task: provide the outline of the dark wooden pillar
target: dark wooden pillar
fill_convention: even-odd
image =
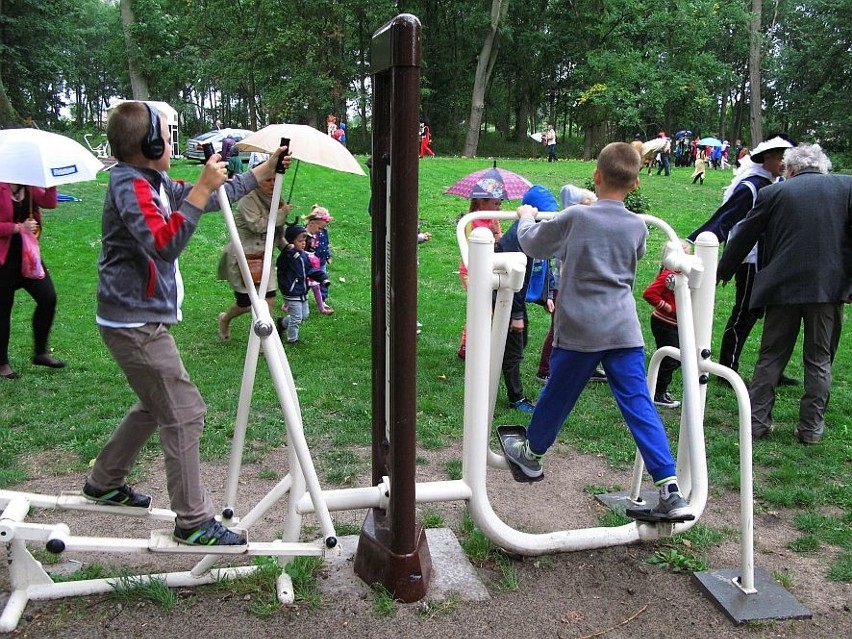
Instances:
[[[353,568],[358,576],[369,584],[379,583],[401,601],[414,602],[425,596],[431,572],[431,560],[424,530],[416,523],[415,482],[416,432],[416,361],[418,188],[421,30],[417,17],[403,13],[386,24],[373,35],[371,57],[374,98],[371,188],[372,194],[372,440],[372,479],[375,486],[387,475],[391,486],[387,511],[376,507],[367,512]]]

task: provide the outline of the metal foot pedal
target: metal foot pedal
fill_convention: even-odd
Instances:
[[[641,509],[629,508],[625,510],[625,515],[630,518],[640,521],[652,523],[677,523],[695,520],[694,514],[688,514],[677,518],[673,518],[663,514],[652,513],[651,509]]]
[[[133,507],[117,504],[110,504],[106,502],[101,502],[88,498],[80,491],[70,492],[61,492],[56,502],[56,506],[63,509],[72,510],[96,512],[131,517],[148,517],[152,511],[153,499],[151,504],[147,508],[137,507]]]
[[[504,425],[496,427],[497,435],[510,469],[512,475],[515,481],[522,483],[534,483],[544,479],[544,473],[537,477],[530,477],[525,474],[522,469],[512,462],[506,453],[507,448],[513,446],[517,441],[526,441],[526,427],[518,425]]]

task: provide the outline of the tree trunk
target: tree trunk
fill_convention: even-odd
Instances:
[[[3,80],[2,69],[2,57],[0,57],[0,128],[6,128],[20,125],[20,116],[12,105],[7,94]],[[3,14],[3,1],[0,0],[0,18]]]
[[[743,76],[740,85],[737,99],[734,110],[734,120],[731,135],[732,139],[742,139],[742,132],[744,113],[746,78],[744,74]]]
[[[496,60],[499,49],[499,25],[506,15],[508,8],[509,0],[492,0],[490,22],[483,46],[478,58],[472,95],[471,109],[466,139],[462,155],[469,158],[475,157],[477,149],[483,112],[485,107],[485,96],[487,88]]]
[[[131,84],[132,96],[134,100],[149,100],[149,91],[147,80],[138,65],[138,53],[139,49],[136,43],[132,30],[135,20],[132,3],[132,0],[120,0],[120,12],[126,50],[128,58],[128,67]]]
[[[761,47],[762,43],[761,32],[761,15],[762,5],[761,0],[752,0],[752,18],[749,29],[750,35],[749,75],[750,91],[750,122],[751,146],[753,147],[761,141],[763,136],[762,131],[761,113],[762,109],[761,88]]]
[[[523,144],[526,140],[530,125],[530,114],[531,116],[530,101],[528,96],[525,92],[521,97],[517,106],[516,113],[516,132],[515,141]]]

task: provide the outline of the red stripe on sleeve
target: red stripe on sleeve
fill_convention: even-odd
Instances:
[[[154,239],[155,249],[160,250],[172,240],[184,224],[185,218],[179,212],[173,211],[167,222],[157,207],[153,197],[150,184],[142,179],[134,179],[134,189],[138,205],[143,216]]]

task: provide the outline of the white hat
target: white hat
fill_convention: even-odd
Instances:
[[[774,137],[759,144],[749,153],[753,162],[761,163],[763,159],[761,155],[771,150],[792,148],[794,145],[788,141],[780,137]]]

